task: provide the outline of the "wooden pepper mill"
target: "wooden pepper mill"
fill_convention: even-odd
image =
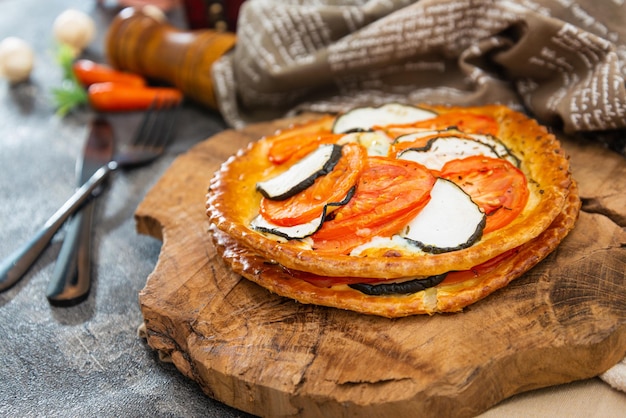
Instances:
[[[189,98],[212,109],[218,109],[211,74],[211,68],[214,62],[233,47],[236,41],[236,34],[208,29],[185,31],[176,28],[138,9],[125,8],[113,20],[106,35],[106,52],[110,64],[116,68],[140,74],[148,78],[166,82],[178,88]]]

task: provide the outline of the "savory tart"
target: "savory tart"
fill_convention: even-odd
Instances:
[[[568,161],[554,136],[532,119],[501,105],[464,108],[436,106],[410,106],[393,103],[378,107],[359,108],[337,116],[327,115],[307,124],[295,126],[255,142],[229,159],[213,177],[208,194],[207,209],[213,237],[223,257],[236,272],[278,294],[303,302],[354,310],[360,312],[392,317],[416,314],[457,311],[512,281],[549,254],[573,227],[580,205],[577,190],[570,173]]]

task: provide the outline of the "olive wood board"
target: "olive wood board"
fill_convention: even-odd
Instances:
[[[252,125],[242,130],[227,130],[204,141],[177,158],[135,211],[137,231],[163,240],[160,256],[139,297],[149,346],[171,361],[185,375],[197,382],[207,395],[237,409],[259,416],[284,417],[367,417],[400,416],[465,417],[477,415],[510,396],[530,390],[598,376],[626,356],[626,159],[595,143],[570,139],[561,141],[571,158],[573,177],[578,181],[584,206],[574,230],[549,257],[507,287],[465,309],[462,313],[389,319],[336,309],[302,304],[280,297],[233,273],[218,255],[209,234],[204,202],[210,179],[222,163],[250,142],[310,116]]]

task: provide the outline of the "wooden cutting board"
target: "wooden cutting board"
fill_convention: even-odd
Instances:
[[[207,230],[208,222],[205,212],[205,196],[212,173],[231,155],[251,141],[288,125],[295,120],[285,120],[251,126],[243,131],[225,131],[201,143],[177,159],[136,210],[137,230],[163,240],[160,258],[139,297],[150,346],[172,361],[183,374],[196,381],[207,395],[236,408],[259,416],[342,417],[416,416],[472,416],[517,393],[595,376],[611,367],[626,355],[626,160],[596,144],[570,141],[563,143],[571,158],[574,176],[579,182],[584,209],[574,230],[551,256],[518,280],[458,314],[388,319],[328,308],[300,304],[275,295],[232,273],[217,255]]]

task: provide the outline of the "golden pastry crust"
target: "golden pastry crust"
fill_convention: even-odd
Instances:
[[[326,306],[392,318],[421,314],[456,312],[502,288],[537,264],[556,248],[573,227],[578,216],[580,205],[577,187],[573,184],[564,209],[546,230],[537,237],[521,246],[488,273],[472,279],[450,284],[444,282],[434,287],[408,295],[370,296],[353,289],[346,285],[320,287],[295,277],[278,264],[268,261],[213,225],[211,227],[214,241],[219,253],[235,272],[258,284],[276,294],[294,299],[302,303]]]
[[[528,180],[529,200],[524,210],[512,223],[498,230],[486,234],[475,244],[465,249],[438,254],[423,253],[390,257],[380,256],[357,257],[348,255],[320,253],[297,240],[288,241],[276,239],[252,230],[248,224],[258,213],[260,194],[255,191],[256,183],[276,174],[278,169],[268,161],[267,156],[272,137],[261,139],[228,160],[215,175],[211,181],[207,204],[207,213],[212,224],[244,247],[251,249],[264,260],[270,260],[291,269],[305,271],[324,276],[374,277],[383,279],[416,276],[429,276],[456,270],[467,270],[538,237],[551,225],[563,210],[568,195],[572,196],[572,182],[568,161],[555,137],[533,120],[506,107],[495,105],[469,108],[447,107],[428,107],[441,114],[460,110],[494,118],[499,124],[498,138],[522,160],[521,168]],[[332,118],[324,117],[320,122],[294,128],[288,132],[296,136],[300,132],[330,129]],[[405,299],[404,304],[414,303]]]

